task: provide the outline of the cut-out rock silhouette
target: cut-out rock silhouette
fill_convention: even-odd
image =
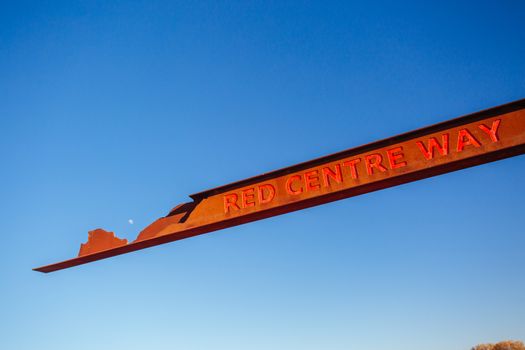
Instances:
[[[106,250],[126,245],[128,243],[126,239],[121,239],[115,236],[113,232],[109,232],[99,228],[88,232],[88,242],[81,244],[78,256],[82,256],[87,255]]]

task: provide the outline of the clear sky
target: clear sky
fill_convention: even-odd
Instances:
[[[525,338],[525,255],[524,186],[525,156],[521,156],[233,228],[46,275],[31,271],[34,267],[74,257],[90,229],[102,227],[132,241],[144,227],[195,192],[525,97],[525,5],[524,1],[348,2],[279,1],[174,2],[134,1],[2,1],[0,8],[0,150],[2,159],[0,209],[0,348],[8,350],[167,349],[200,350],[317,349],[461,350],[482,342]]]

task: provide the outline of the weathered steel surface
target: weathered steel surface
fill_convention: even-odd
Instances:
[[[101,251],[126,245],[128,243],[126,239],[120,239],[116,237],[113,232],[109,232],[102,229],[96,229],[88,232],[88,241],[80,246],[80,249],[78,255],[79,256],[89,255]]]
[[[213,231],[357,195],[525,153],[525,99],[448,121],[289,167],[192,195],[193,202],[178,205],[165,217],[159,219],[141,231],[136,240],[128,244],[102,229],[91,231],[88,242],[82,246],[79,256],[73,259],[37,268],[36,271],[49,272]]]

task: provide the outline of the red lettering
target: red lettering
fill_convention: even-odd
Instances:
[[[301,180],[301,176],[299,175],[291,175],[287,180],[285,185],[287,193],[293,195],[297,195],[303,192],[303,188],[301,186],[299,189],[295,190],[292,188],[292,182]]]
[[[226,195],[225,194],[223,198],[224,200],[224,212],[227,213],[229,212],[231,207],[232,208],[235,210],[240,210],[239,206],[237,205],[238,195],[234,193],[231,194]]]
[[[397,161],[404,157],[403,153],[403,148],[401,147],[397,147],[386,151],[389,160],[390,168],[394,169],[406,166],[407,165],[407,161],[401,161],[399,162]]]
[[[318,170],[314,170],[312,171],[306,172],[304,175],[305,179],[306,191],[316,190],[320,189],[319,178]]]
[[[443,156],[448,155],[449,147],[449,134],[442,134],[442,147],[434,136],[428,139],[428,150],[421,141],[417,141],[416,143],[423,154],[427,160],[431,160],[434,156],[434,148]]]
[[[388,170],[381,164],[382,160],[382,155],[377,153],[375,154],[368,155],[365,157],[365,161],[368,175],[372,175],[373,173],[373,168],[377,168],[380,172],[384,172]]]
[[[255,199],[254,188],[248,188],[250,189],[243,190],[241,191],[241,195],[242,201],[241,199],[242,207],[244,208],[251,207],[255,206]]]
[[[493,121],[492,125],[490,129],[485,125],[483,124],[479,125],[479,128],[486,133],[490,137],[493,142],[495,142],[499,141],[498,134],[497,136],[497,131],[499,127],[501,121],[502,120],[498,119],[494,121]]]
[[[347,166],[350,167],[352,179],[358,179],[358,174],[356,166],[356,164],[360,162],[361,160],[360,158],[356,158],[348,161],[342,162],[343,166]]]
[[[273,185],[269,184],[264,184],[259,186],[258,187],[258,200],[260,204],[264,204],[269,202],[272,201],[275,196],[275,189]],[[265,189],[267,194],[265,197]]]
[[[470,132],[466,129],[461,129],[459,132],[458,136],[457,151],[460,152],[462,151],[464,147],[468,145],[472,145],[476,147],[480,147],[481,145],[480,144]]]
[[[322,169],[323,181],[324,187],[326,187],[330,186],[330,178],[334,180],[338,183],[342,183],[342,177],[341,168],[339,164],[335,164],[335,171],[331,169],[328,167],[326,167]]]

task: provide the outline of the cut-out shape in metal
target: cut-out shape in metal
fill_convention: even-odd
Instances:
[[[113,232],[109,232],[99,228],[88,232],[88,242],[81,244],[78,256],[83,256],[92,254],[106,250],[123,246],[128,244],[127,239],[120,239],[115,236]]]

